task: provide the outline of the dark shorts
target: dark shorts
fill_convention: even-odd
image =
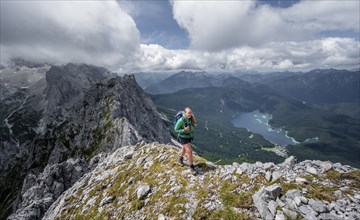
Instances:
[[[181,145],[186,144],[192,141],[192,138],[184,138],[179,136],[178,139],[179,143],[183,144]]]

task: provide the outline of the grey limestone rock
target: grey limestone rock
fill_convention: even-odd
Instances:
[[[18,202],[16,211],[8,217],[9,220],[22,219],[37,219],[41,217],[50,206],[64,191],[75,183],[84,173],[88,172],[88,168],[85,162],[78,159],[75,160],[72,158],[60,164],[47,165],[43,172],[36,176],[30,173],[25,179]]]
[[[327,209],[327,205],[324,202],[312,199],[309,199],[308,203],[312,208],[314,210],[317,212],[322,213],[328,211]]]
[[[145,185],[142,185],[138,188],[137,193],[137,197],[138,199],[142,199],[146,197],[150,191],[151,189],[149,185],[147,184],[143,184]]]
[[[279,197],[282,189],[279,184],[275,184],[270,186],[261,188],[261,189],[252,196],[254,203],[254,204],[258,210],[262,218],[267,219],[273,219],[275,214],[274,206],[278,206],[277,205],[270,201],[275,200]],[[270,207],[269,206],[269,202],[271,202]]]

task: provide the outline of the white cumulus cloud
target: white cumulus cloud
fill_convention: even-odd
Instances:
[[[116,1],[5,1],[1,1],[1,24],[0,28],[1,38],[0,44],[1,50],[1,63],[5,63],[10,59],[14,57],[21,57],[33,61],[56,63],[77,62],[81,62],[88,63],[110,67],[118,67],[131,61],[133,56],[139,51],[140,34],[133,19],[122,9]]]
[[[191,44],[192,49],[210,50],[213,51],[231,48],[241,46],[260,46],[270,42],[301,41],[315,39],[321,31],[354,31],[359,32],[359,13],[360,1],[356,0],[344,1],[301,1],[288,8],[278,8],[265,4],[258,5],[256,0],[250,0],[248,1],[171,1],[173,8],[173,16],[180,26],[187,30]]]
[[[323,1],[302,1],[294,5],[289,8],[284,9],[280,11],[281,16],[285,19],[297,29],[302,29],[305,31],[312,31],[316,32],[321,31],[342,31],[340,30],[360,32],[360,1],[356,0],[347,0],[327,1],[321,0]]]
[[[354,39],[348,38],[325,38],[317,40],[276,42],[264,44],[261,48],[245,46],[218,51],[209,51],[189,49],[185,50],[170,50],[156,44],[141,44],[140,54],[139,55],[137,65],[132,67],[140,70],[163,70],[186,69],[221,70],[227,71],[244,70],[272,71],[277,70],[300,70],[318,68],[342,68],[358,66],[360,61],[359,55],[360,43]]]

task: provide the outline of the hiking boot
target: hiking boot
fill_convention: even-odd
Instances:
[[[195,166],[193,164],[189,166],[192,174],[195,175],[196,175],[197,171],[195,170]]]
[[[184,165],[183,158],[182,156],[179,156],[179,160],[178,160],[181,166],[183,166]]]

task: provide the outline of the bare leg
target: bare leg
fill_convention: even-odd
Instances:
[[[184,146],[186,146],[187,157],[188,157],[190,167],[193,163],[192,152],[192,150],[190,144],[191,143],[188,143]]]
[[[180,155],[182,158],[185,154],[186,152],[186,150],[184,146],[186,145],[182,145],[182,147],[180,151]]]

